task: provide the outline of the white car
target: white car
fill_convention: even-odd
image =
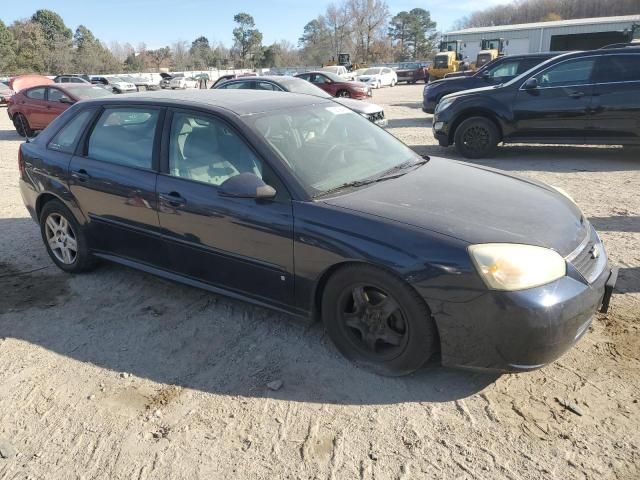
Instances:
[[[373,67],[365,70],[362,74],[357,77],[357,80],[367,84],[372,88],[379,88],[383,86],[390,86],[392,87],[396,85],[398,81],[396,72],[390,68],[384,67]]]
[[[171,79],[168,86],[172,89],[189,89],[187,88],[193,89],[198,88],[198,81],[192,77],[176,76]]]
[[[136,85],[133,83],[117,76],[97,76],[91,78],[91,83],[97,85],[104,86],[102,87],[117,94],[136,92],[137,90]]]
[[[349,81],[353,81],[354,77],[353,73],[349,72],[346,67],[342,66],[327,66],[320,69],[322,71],[329,72],[339,76],[344,79]]]

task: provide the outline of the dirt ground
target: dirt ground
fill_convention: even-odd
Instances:
[[[495,159],[477,162],[548,182],[569,192],[601,233],[612,261],[621,267],[617,292],[608,315],[599,315],[582,341],[560,360],[534,373],[501,376],[463,372],[430,365],[408,378],[382,378],[356,368],[338,354],[319,325],[303,326],[279,314],[180,285],[107,263],[88,275],[72,276],[57,271],[45,252],[36,224],[28,218],[17,188],[17,149],[20,142],[2,108],[0,112],[0,438],[0,479],[320,479],[640,479],[640,152],[611,148],[515,146],[501,148]],[[420,111],[421,85],[381,89],[372,100],[385,106],[391,131],[422,154],[458,158],[454,150],[437,147],[430,131],[431,117]],[[274,391],[266,385],[276,380],[283,385]]]

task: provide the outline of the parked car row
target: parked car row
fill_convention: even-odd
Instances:
[[[433,114],[433,133],[441,146],[455,145],[458,151],[467,158],[479,158],[492,155],[500,143],[589,144],[640,145],[640,46],[589,51],[501,57],[488,64],[473,76],[447,79],[427,84],[423,94],[423,110]]]

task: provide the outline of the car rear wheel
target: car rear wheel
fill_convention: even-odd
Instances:
[[[331,277],[324,290],[322,300],[322,318],[329,335],[340,352],[355,363],[379,374],[395,376],[408,374],[418,369],[435,353],[437,345],[437,332],[429,310],[423,299],[408,285],[398,278],[382,270],[364,265],[355,265],[341,268]]]
[[[89,252],[86,238],[82,229],[70,211],[59,201],[52,200],[45,204],[40,215],[41,234],[49,256],[59,268],[67,272],[76,273],[87,271],[95,265],[95,260]]]
[[[394,80],[392,80],[391,83],[391,85],[389,86],[393,87],[395,86],[397,82]]]
[[[344,98],[348,98],[351,96],[349,92],[346,90],[340,90],[337,94],[336,96],[339,97]]]
[[[499,140],[499,133],[495,124],[487,118],[483,117],[471,117],[460,124],[455,132],[454,141],[457,149],[465,158],[482,158],[490,156],[495,153]]]
[[[17,133],[23,137],[32,137],[35,133],[33,129],[29,125],[28,121],[24,115],[20,113],[16,113],[13,118],[13,123]]]

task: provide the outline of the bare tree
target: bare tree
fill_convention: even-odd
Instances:
[[[352,28],[356,45],[358,58],[367,63],[370,58],[370,49],[371,45],[374,40],[385,36],[389,18],[390,16],[388,6],[384,0],[348,0],[348,7],[352,20]]]

